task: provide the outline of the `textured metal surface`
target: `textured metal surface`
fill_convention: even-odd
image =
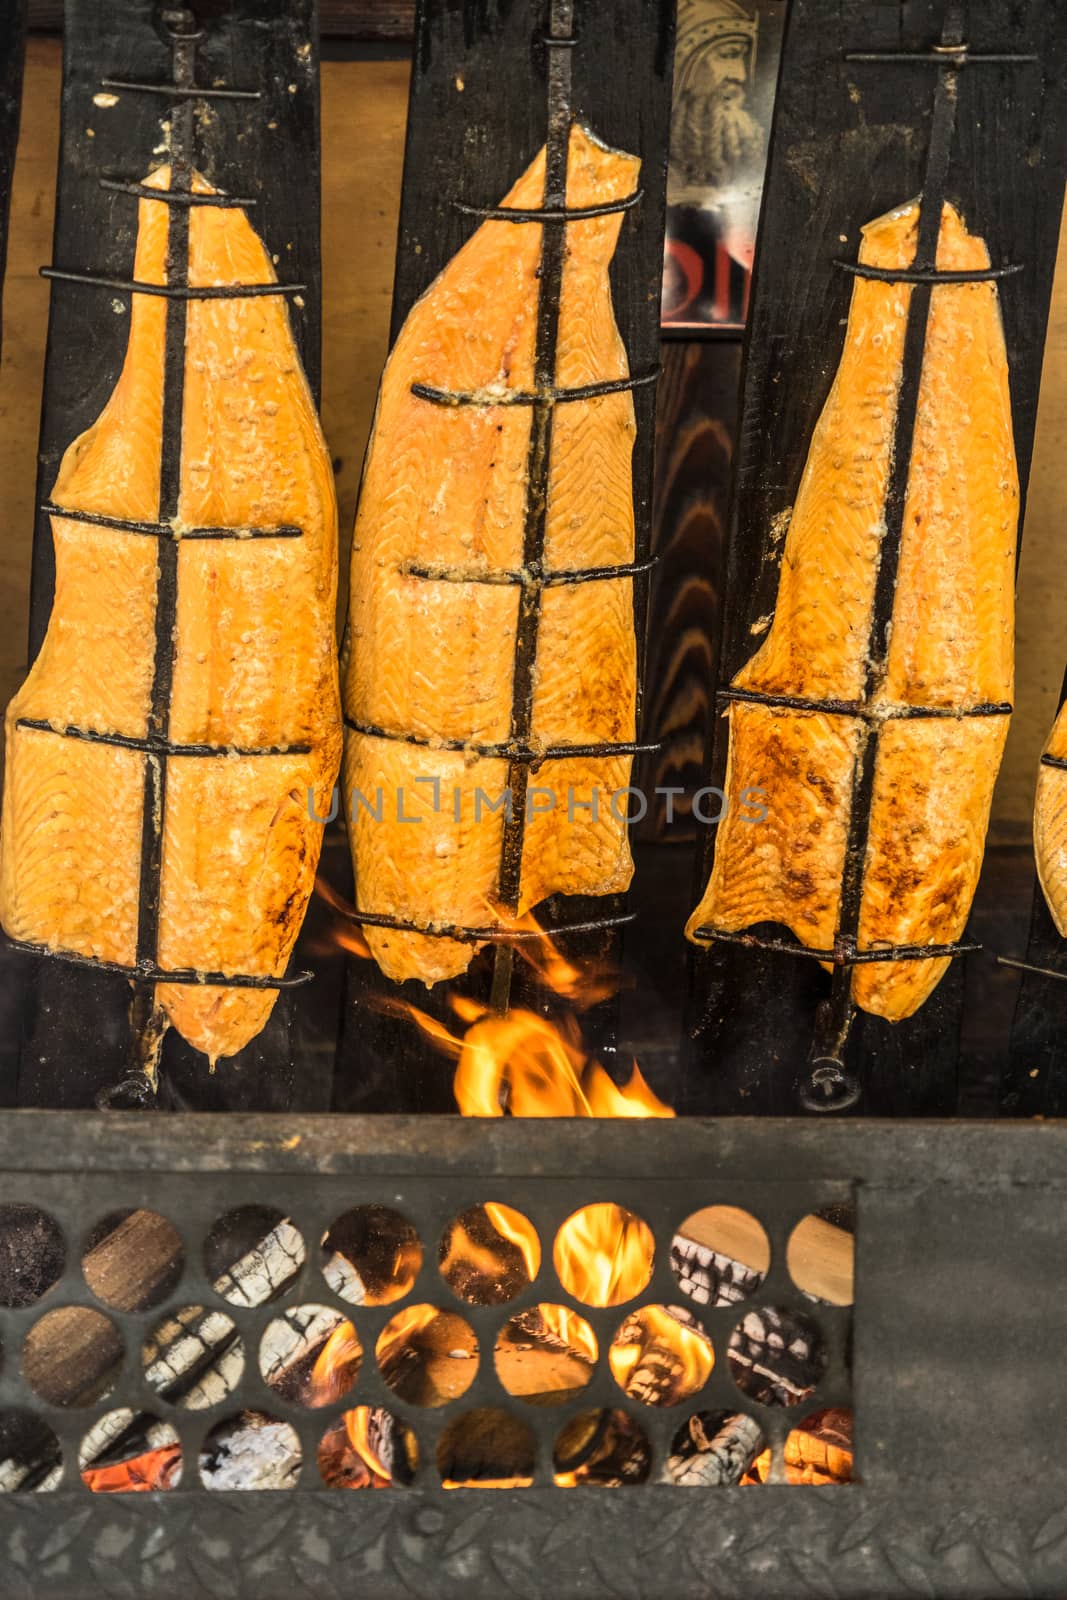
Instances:
[[[188,1486],[158,1495],[92,1497],[78,1486],[0,1499],[5,1597],[210,1595],[429,1597],[664,1597],[929,1596],[1056,1595],[1067,1589],[1067,1485],[1056,1458],[1067,1424],[1061,1369],[1067,1310],[1059,1283],[1067,1177],[1067,1125],[810,1123],[770,1120],[584,1123],[401,1119],[84,1116],[23,1112],[0,1116],[0,1202],[27,1201],[52,1209],[77,1241],[103,1211],[144,1203],[169,1215],[187,1237],[189,1264],[170,1304],[209,1299],[196,1241],[220,1212],[253,1199],[291,1210],[312,1248],[293,1298],[329,1299],[314,1258],[315,1229],[365,1198],[400,1207],[420,1227],[425,1261],[410,1298],[452,1305],[474,1323],[498,1320],[509,1308],[469,1308],[452,1301],[437,1273],[434,1237],[459,1209],[494,1195],[537,1219],[545,1236],[578,1203],[614,1197],[645,1216],[660,1239],[694,1208],[723,1199],[751,1209],[778,1245],[760,1303],[793,1297],[779,1247],[792,1223],[815,1204],[856,1192],[859,1212],[854,1378],[861,1486],[706,1489],[651,1487],[442,1491],[429,1460],[413,1486],[373,1493],[315,1490],[312,1458],[296,1491],[217,1495]],[[16,1349],[34,1309],[3,1312],[3,1408],[21,1394]],[[738,1309],[701,1313],[720,1356],[703,1400],[731,1395],[721,1341]],[[429,1442],[452,1415],[478,1402],[476,1390],[432,1415],[387,1396]],[[836,1374],[821,1393],[848,1377],[841,1341],[847,1314],[815,1308],[836,1347]],[[328,1414],[290,1411],[271,1394],[270,1407],[313,1441]],[[70,1265],[66,1282],[37,1306],[93,1300]],[[193,1441],[218,1415],[173,1412],[153,1400]],[[681,1299],[662,1252],[648,1297]],[[79,1437],[91,1412],[48,1414],[69,1440]],[[345,1307],[362,1333],[396,1308]],[[560,1294],[549,1263],[523,1301]],[[628,1404],[655,1433],[678,1417]],[[362,1372],[352,1400],[374,1392],[375,1377]],[[263,1307],[236,1319],[260,1328],[271,1312]],[[763,1423],[773,1412],[731,1396]],[[594,1323],[618,1323],[620,1311],[587,1314]]]

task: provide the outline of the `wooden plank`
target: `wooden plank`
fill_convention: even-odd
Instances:
[[[279,261],[282,275],[308,285],[289,313],[313,391],[320,389],[320,303],[317,27],[313,0],[235,0],[206,19],[198,54],[199,81],[263,91],[251,114],[247,102],[216,101],[200,123],[197,164],[208,178],[235,192],[256,195],[255,227]],[[66,18],[61,142],[53,261],[62,266],[127,278],[131,270],[136,228],[136,202],[98,186],[103,173],[138,179],[154,166],[167,102],[152,94],[122,93],[114,105],[94,101],[104,77],[158,83],[169,75],[169,51],[149,0],[112,0],[105,13],[89,0],[69,0]],[[83,1106],[122,1075],[128,1044],[128,985],[123,978],[20,957],[24,1027],[18,1095],[21,1104]],[[172,1031],[163,1046],[162,1103],[220,1109],[315,1109],[328,1104],[337,1014],[326,983],[311,997],[306,990],[281,997],[265,1030],[246,1050],[209,1076],[206,1061]],[[117,379],[126,345],[128,299],[73,285],[52,291],[37,498],[48,496],[66,446],[98,415]],[[31,583],[30,660],[36,654],[48,622],[54,578],[52,538],[47,516],[37,518]]]
[[[453,203],[495,206],[546,141],[546,50],[538,41],[550,14],[542,0],[457,6],[442,0],[423,0],[418,10],[393,311],[393,338],[411,307],[478,225]],[[643,203],[626,214],[611,273],[615,314],[633,373],[656,365],[674,9],[668,0],[589,0],[579,9],[578,44],[571,52],[573,113],[608,144],[640,155]],[[348,1004],[338,1079],[337,1110],[453,1110],[450,1069],[409,1022],[381,1010],[400,998],[445,1019],[449,987],[487,997],[490,955],[482,953],[465,979],[452,986],[391,985],[370,962],[350,963]],[[648,387],[634,390],[638,432],[633,465],[638,561],[650,544],[654,396]],[[585,1018],[588,1038],[612,1062],[614,1019],[610,1007]],[[568,902],[569,915],[604,915],[611,902],[589,896]],[[612,941],[602,934],[567,946],[570,955],[601,956]],[[539,1007],[545,1003],[538,986],[521,977],[512,994],[517,1002]],[[546,908],[550,922],[561,908],[553,901]]]
[[[414,0],[324,0],[320,7],[320,32],[323,37],[347,38],[367,42],[408,42],[412,39],[414,20]],[[29,0],[29,27],[35,32],[60,33],[63,28],[63,0]]]
[[[793,501],[812,432],[837,364],[851,280],[832,266],[834,257],[854,258],[858,228],[920,190],[935,69],[922,62],[865,65],[844,60],[846,50],[927,50],[940,36],[944,5],[938,0],[875,7],[858,0],[793,0],[785,43],[749,326],[724,636],[717,681],[726,684],[752,652],[752,623],[774,610],[779,560],[770,531]],[[966,5],[965,35],[972,51],[1034,54],[1034,63],[969,65],[959,76],[958,130],[947,188],[998,263],[1023,262],[1026,271],[1000,285],[1010,364],[1016,446],[1024,492],[1030,464],[1042,349],[1063,193],[1064,101],[1067,13],[1043,0],[978,4]],[[812,1038],[816,1008],[829,983],[815,963],[721,946],[694,959],[687,1103],[692,1111],[792,1112]],[[861,1014],[853,1031],[850,1062],[864,1086],[864,1112],[935,1113],[953,1109],[964,974],[959,961],[916,1017],[895,1025]],[[714,740],[710,781],[723,784],[726,740]]]

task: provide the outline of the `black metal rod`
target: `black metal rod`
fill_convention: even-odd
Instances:
[[[543,568],[550,478],[554,404],[558,396],[556,377],[559,318],[566,244],[564,228],[542,227],[538,276],[532,407],[525,481],[522,563],[525,574]],[[541,618],[542,593],[541,584],[525,581],[520,586],[515,645],[509,742],[517,749],[509,759],[507,781],[512,804],[503,821],[496,893],[502,906],[514,915],[520,904],[529,762],[517,753],[528,747],[532,731],[534,677]],[[544,185],[541,205],[548,211],[566,211],[571,111],[571,56],[567,50],[549,52]],[[513,951],[503,946],[495,954],[490,1001],[493,1010],[504,1014],[510,1005]],[[573,35],[573,0],[549,0],[548,37],[565,38]]]
[[[773,694],[728,687],[717,691],[717,700],[760,705],[772,708],[794,709],[806,712],[852,717],[873,723],[881,723],[886,721],[935,719],[956,720],[977,717],[1011,715],[1013,708],[1009,702],[988,702],[965,708],[873,704],[865,700],[849,701],[832,699],[814,700],[798,696]]]
[[[476,928],[440,923],[427,924],[384,913],[355,910],[347,914],[348,920],[356,924],[415,932],[426,936],[452,939],[463,942],[498,943],[551,939],[563,934],[584,933],[623,926],[636,920],[636,912],[622,912],[551,927],[509,928],[498,925]]]
[[[1046,753],[1041,756],[1040,760],[1041,764],[1052,768],[1067,769],[1067,758],[1059,757]]]
[[[482,743],[460,738],[446,739],[404,731],[391,730],[345,715],[343,724],[352,731],[371,737],[410,744],[435,750],[465,752],[489,759],[501,759],[527,770],[547,760],[576,758],[607,757],[615,755],[652,753],[660,748],[659,743],[613,742],[535,746],[519,743],[512,739],[498,743]],[[515,791],[512,787],[512,810],[515,811]]]
[[[835,259],[832,265],[850,275],[879,282],[929,285],[974,283],[1004,279],[1025,270],[1025,263],[1011,263],[1001,266],[992,266],[984,269],[938,270],[934,267],[921,269],[880,268],[864,263]]]
[[[891,946],[860,950],[853,943],[843,940],[832,949],[819,949],[781,938],[756,935],[746,931],[723,930],[712,925],[697,927],[693,936],[697,939],[739,945],[826,963],[843,968],[861,964],[896,961],[914,961],[956,956],[980,951],[983,947],[978,943],[961,943]]]
[[[234,196],[215,191],[204,193],[188,191],[162,190],[141,182],[105,177],[98,179],[100,188],[108,191],[126,194],[172,206],[248,209],[257,205],[255,197]]]
[[[169,83],[148,83],[107,78],[101,81],[105,89],[127,92],[137,92],[159,95],[179,101],[200,99],[207,100],[232,100],[255,101],[261,98],[261,91],[217,87],[209,88],[191,84]],[[200,35],[189,34],[184,36],[192,42]]]
[[[933,274],[937,273],[937,250],[956,118],[958,69],[955,53],[963,43],[961,0],[946,0],[942,29],[939,76],[936,85],[912,272],[922,275],[910,292],[882,537],[868,637],[864,702],[871,702],[884,679],[888,661],[907,492],[923,368]],[[879,722],[869,721],[853,773],[848,832],[834,947],[848,949],[856,946],[862,908],[864,880],[879,743]],[[829,999],[819,1008],[811,1056],[813,1074],[807,1101],[843,1106],[854,1093],[842,1060],[854,1017],[851,964],[834,968]],[[814,1071],[839,1073],[838,1093],[828,1096],[825,1083],[815,1081]]]
[[[168,743],[177,629],[178,549],[173,539],[158,542],[154,630],[154,659],[147,732],[150,747],[145,752],[136,965],[147,972],[158,967],[163,844],[166,821],[168,753],[153,746]],[[190,208],[175,207],[169,211],[165,271],[166,287],[176,292],[167,300],[164,340],[158,521],[172,524],[177,518],[181,496],[183,416],[189,275]],[[193,173],[194,109],[192,99],[183,95],[172,111],[170,140],[170,187],[180,193],[190,193]],[[145,1051],[157,1002],[152,979],[136,980],[131,1010],[130,1070],[150,1070]],[[187,88],[195,83],[196,38],[191,12],[168,16],[175,87]]]
[[[51,281],[60,281],[181,301],[253,298],[303,293],[308,286],[301,283],[277,283],[201,286],[190,286],[186,284],[157,284],[141,280],[125,279],[48,265],[39,269],[40,276]]]
[[[956,68],[979,64],[1033,64],[1041,60],[1037,54],[1009,53],[970,53],[964,44],[951,50],[909,51],[851,51],[845,53],[843,59],[848,62],[877,64],[896,63],[917,63],[944,66],[947,59]]]
[[[639,189],[620,200],[584,207],[513,208],[509,207],[477,207],[458,200],[453,201],[454,208],[465,214],[488,220],[497,220],[515,223],[566,223],[585,220],[627,211],[634,208],[643,198],[643,190]]]
[[[462,568],[409,561],[400,567],[401,574],[429,580],[465,584],[481,584],[502,586],[535,583],[544,588],[632,577],[651,570],[658,562],[658,556],[645,561],[583,569],[562,570],[539,574],[534,570]]]
[[[565,389],[553,388],[550,382],[540,385],[536,391],[505,390],[495,391],[449,391],[418,382],[411,384],[411,394],[438,405],[488,407],[523,405],[536,408],[548,405],[578,401],[633,389],[658,382],[660,370],[658,366],[646,372],[624,378],[600,381]]]
[[[164,539],[170,538],[178,542],[185,540],[206,540],[296,538],[302,537],[302,530],[293,524],[266,528],[240,527],[200,527],[181,529],[169,522],[130,519],[68,507],[47,500],[38,507],[44,513],[74,521]]]
[[[219,986],[262,989],[289,989],[301,986],[313,979],[313,972],[303,971],[278,977],[203,971],[191,968],[169,969],[156,966],[130,965],[111,961],[38,943],[14,939],[5,933],[2,937],[4,945],[19,953],[52,958],[73,966],[125,976],[139,984],[153,986],[158,983],[181,985]]]
[[[1027,972],[1061,981],[1067,981],[1067,972],[1060,972],[1044,967],[1001,955],[997,955],[995,959],[998,965]]]
[[[181,743],[155,736],[137,737],[104,730],[89,729],[74,725],[58,726],[46,719],[22,717],[17,720],[17,725],[63,737],[116,746],[138,751],[150,751],[168,756],[217,758],[301,755],[310,753],[311,745],[304,743],[273,746],[253,747],[199,743]]]

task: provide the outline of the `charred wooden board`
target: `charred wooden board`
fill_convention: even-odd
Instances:
[[[10,203],[19,125],[25,38],[26,0],[4,0],[0,7],[0,288],[5,270]],[[20,1028],[19,1002],[23,987],[16,957],[0,950],[0,1103],[13,1106],[17,1091],[18,1047]]]
[[[294,331],[314,393],[320,380],[320,304],[317,20],[314,0],[205,0],[194,10],[203,32],[197,55],[198,82],[260,91],[259,101],[213,99],[197,119],[196,163],[210,181],[234,193],[255,197],[250,220],[278,262],[279,275],[307,286],[289,305]],[[170,77],[170,51],[151,0],[112,0],[105,8],[86,0],[69,0],[65,22],[62,127],[53,262],[61,267],[129,279],[136,237],[137,203],[132,196],[100,188],[103,175],[138,181],[156,164],[169,102],[161,95],[121,91],[109,105],[102,79],[161,84]],[[23,1038],[17,1095],[21,1104],[84,1107],[121,1075],[128,1043],[128,985],[126,979],[19,956]],[[161,1102],[204,1109],[317,1109],[327,1105],[336,1031],[336,993],[327,980],[281,996],[266,1029],[252,1045],[209,1077],[206,1060],[172,1033],[163,1047]],[[129,295],[61,282],[52,290],[37,499],[48,498],[64,449],[98,416],[119,375],[129,328]],[[40,647],[53,601],[54,559],[49,519],[42,514],[36,527],[31,588],[30,660]],[[309,964],[298,945],[295,966]]]
[[[1030,928],[1024,960],[1031,969],[1021,973],[1010,1039],[1009,1053],[1001,1087],[1001,1112],[1008,1115],[1057,1116],[1067,1115],[1067,941],[1061,939],[1035,872]],[[1059,705],[1067,699],[1066,675]]]
[[[495,206],[545,142],[547,126],[547,0],[451,4],[443,0],[420,0],[417,17],[392,330],[394,340],[409,310],[478,225],[456,205]],[[657,365],[674,6],[669,0],[576,0],[570,57],[572,113],[606,143],[640,156],[643,201],[626,214],[611,269],[613,308],[634,374]],[[437,1016],[448,1017],[445,986],[392,985],[368,962],[352,962],[349,971],[348,998],[335,1105],[338,1110],[445,1111],[453,1109],[450,1068],[407,1020],[381,1014],[382,1003],[402,998]],[[633,390],[638,432],[633,461],[637,561],[642,561],[650,546],[654,396],[648,386]],[[620,904],[611,897],[575,897],[565,903],[569,921],[618,914]],[[615,1019],[610,1005],[589,1019],[588,1038],[611,1066]],[[610,930],[567,940],[565,947],[572,956],[601,956],[615,944]],[[457,988],[488,998],[492,951],[481,954]],[[544,996],[521,974],[512,989],[513,1002],[539,1007]],[[639,578],[634,585],[640,638],[646,599]],[[548,901],[546,921],[557,920],[562,907]]]
[[[938,67],[929,57],[945,22],[945,0],[910,0],[875,7],[860,0],[793,0],[784,48],[749,327],[728,573],[728,600],[717,681],[725,686],[753,651],[752,625],[774,609],[779,569],[771,529],[794,500],[808,446],[837,364],[852,280],[832,265],[836,257],[854,258],[858,228],[921,190]],[[1023,263],[1024,270],[999,285],[1010,366],[1016,449],[1023,492],[1029,471],[1040,369],[1063,191],[1067,14],[1047,0],[971,2],[964,6],[963,34],[970,52],[1030,58],[1011,62],[969,62],[958,74],[959,104],[946,192],[987,242],[994,264]],[[793,1111],[813,1034],[816,1008],[830,981],[814,963],[764,952],[722,947],[695,956],[689,1031],[692,1043],[687,1100],[692,1111],[751,1112]],[[954,1106],[964,974],[958,961],[915,1017],[894,1025],[861,1013],[853,1029],[848,1063],[863,1085],[862,1109],[869,1113],[944,1113]],[[709,781],[722,785],[726,753],[725,725],[716,723]],[[912,57],[874,63],[845,60],[850,52],[888,52]]]

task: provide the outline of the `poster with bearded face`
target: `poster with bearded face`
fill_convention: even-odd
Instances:
[[[785,10],[784,0],[679,0],[669,165],[667,225],[662,301],[662,324],[673,329],[742,328],[745,319]]]

